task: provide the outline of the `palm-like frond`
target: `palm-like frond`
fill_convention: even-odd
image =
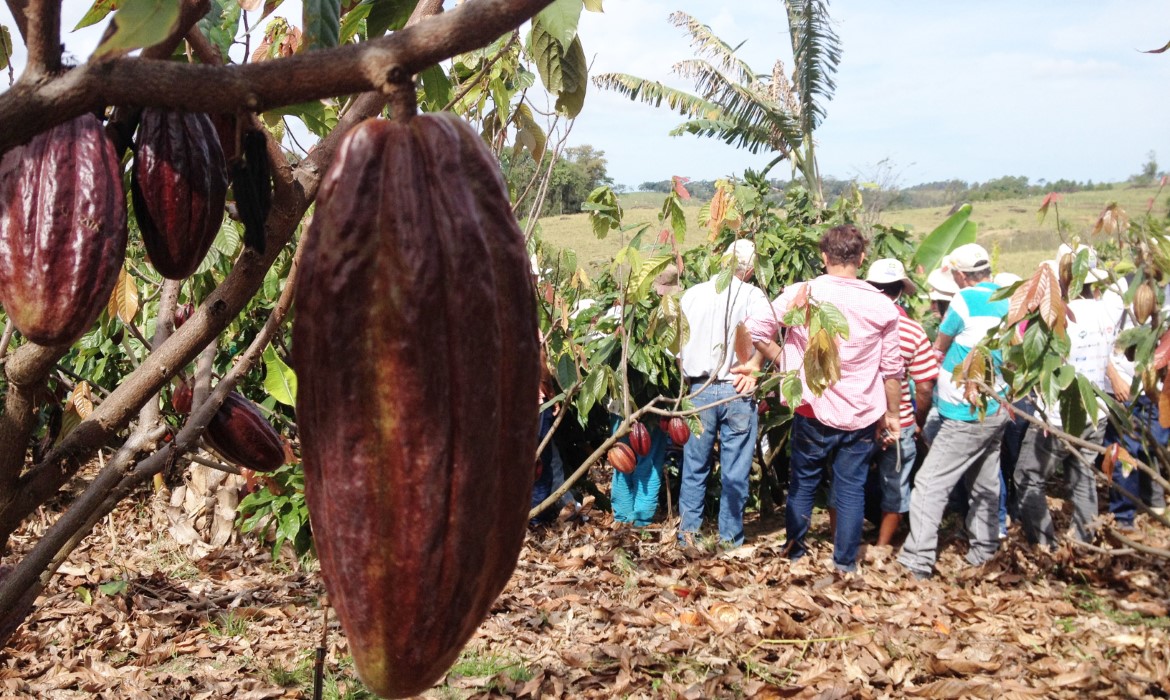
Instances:
[[[804,133],[811,134],[825,117],[824,103],[831,99],[836,86],[833,77],[837,70],[841,56],[840,42],[830,23],[826,0],[786,0],[791,40],[795,66],[794,77],[795,88],[799,101]]]
[[[634,100],[659,108],[665,102],[669,108],[686,116],[693,117],[707,116],[720,112],[719,106],[703,98],[684,91],[669,87],[657,81],[653,81],[622,73],[606,73],[594,77],[594,82],[599,88],[615,91]]]
[[[735,82],[749,83],[756,79],[754,73],[748,64],[737,57],[734,53],[740,46],[732,47],[713,33],[710,26],[703,24],[686,13],[679,11],[671,14],[670,21],[676,26],[685,28],[691,36],[691,45],[697,55],[709,57],[719,66],[722,72],[728,74]]]

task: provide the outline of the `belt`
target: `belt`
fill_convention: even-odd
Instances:
[[[700,375],[700,376],[688,378],[688,383],[692,384],[697,383],[706,383],[710,379],[710,375]],[[713,384],[729,384],[734,382],[729,379],[726,380],[716,379],[711,382]]]

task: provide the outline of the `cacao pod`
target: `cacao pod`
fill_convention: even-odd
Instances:
[[[629,437],[629,443],[635,454],[639,456],[644,456],[648,455],[651,449],[651,438],[648,430],[645,425],[640,422],[636,422],[632,425]]]
[[[686,421],[682,417],[675,416],[670,419],[668,426],[668,432],[673,442],[679,446],[683,446],[689,439],[691,435],[690,429]]]
[[[1159,397],[1158,372],[1154,366],[1151,364],[1143,367],[1141,371],[1141,383],[1145,394],[1153,403],[1157,404]]]
[[[193,396],[193,391],[190,385],[184,381],[180,381],[178,385],[173,389],[171,403],[173,409],[178,413],[182,415],[189,414],[192,408]]]
[[[245,227],[244,244],[263,255],[266,241],[265,225],[270,211],[273,188],[271,177],[271,168],[267,150],[267,139],[263,132],[253,129],[247,129],[242,134],[241,152],[233,161],[230,169],[233,193],[237,212]]]
[[[206,436],[216,450],[230,462],[261,472],[273,471],[285,463],[286,459],[283,443],[279,435],[254,404],[237,392],[230,392],[208,424]]]
[[[1074,256],[1070,253],[1066,253],[1061,258],[1058,266],[1059,282],[1061,289],[1062,295],[1067,296],[1073,275]]]
[[[633,473],[636,467],[637,458],[633,449],[628,445],[624,443],[617,443],[608,450],[606,460],[616,470],[622,473],[627,474]]]
[[[535,293],[522,232],[515,221],[496,159],[471,127],[450,113],[419,115],[404,123],[368,119],[346,136],[321,186],[297,282],[293,353],[299,383],[297,413],[303,451],[305,491],[326,588],[349,640],[359,675],[379,696],[402,697],[420,693],[438,680],[482,621],[514,569],[526,530],[537,441],[540,368]]]
[[[192,303],[186,303],[177,307],[174,313],[174,327],[177,329],[181,327],[190,317],[194,311],[194,307]]]
[[[227,187],[227,168],[216,130],[207,114],[147,108],[142,111],[131,181],[131,191],[135,214],[150,261],[162,277],[181,281],[196,271],[213,242],[223,220]]]
[[[11,149],[0,163],[0,302],[18,330],[32,341],[42,345],[71,344],[90,327],[108,301],[122,265],[127,239],[126,214],[119,160],[98,119],[90,113],[39,134],[26,145]]]
[[[1157,307],[1156,293],[1154,289],[1148,281],[1143,281],[1135,291],[1133,302],[1133,311],[1135,320],[1138,325],[1145,324],[1153,314]]]

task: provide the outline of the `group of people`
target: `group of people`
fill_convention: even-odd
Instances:
[[[804,390],[791,424],[789,479],[786,505],[787,557],[804,557],[816,492],[827,477],[834,566],[844,573],[856,570],[866,510],[867,481],[878,479],[881,505],[876,543],[889,546],[907,515],[910,528],[897,559],[915,578],[931,577],[937,557],[939,527],[949,504],[965,512],[969,563],[978,565],[996,555],[1010,513],[1031,543],[1051,547],[1057,537],[1045,496],[1046,480],[1061,467],[1073,496],[1073,538],[1091,540],[1097,519],[1096,450],[1071,448],[1052,431],[1029,427],[1020,414],[1037,415],[1059,430],[1061,409],[1026,398],[1008,405],[998,350],[986,356],[996,380],[977,396],[968,383],[952,381],[981,340],[1004,321],[1010,301],[995,292],[1015,279],[993,278],[990,255],[977,243],[958,246],[927,279],[933,311],[939,314],[934,339],[897,301],[918,291],[897,259],[873,260],[862,279],[868,241],[856,226],[844,225],[827,230],[818,241],[825,274],[788,287],[772,303],[752,282],[756,256],[753,242],[740,238],[725,253],[735,275],[725,287],[714,277],[683,292],[680,305],[691,330],[680,356],[684,387],[692,394],[703,429],[682,448],[679,544],[692,545],[702,528],[708,478],[715,464],[714,445],[718,441],[721,490],[717,523],[721,543],[730,548],[744,543],[743,516],[757,434],[757,409],[753,393],[763,369],[800,372]],[[1109,277],[1090,256],[1085,288],[1071,292],[1068,363],[1097,387],[1132,407],[1132,416],[1163,446],[1168,434],[1157,422],[1157,407],[1144,395],[1131,396],[1134,364],[1114,348],[1118,333],[1133,322],[1117,289],[1102,289]],[[848,322],[848,333],[835,339],[840,378],[818,393],[804,381],[804,360],[811,341],[807,325],[783,323],[793,307],[832,304]],[[632,475],[614,474],[615,519],[648,523],[657,503],[657,470],[668,439],[655,429],[653,451]],[[1110,509],[1119,527],[1133,527],[1137,495],[1156,512],[1164,508],[1164,495],[1145,474],[1118,463]],[[1137,436],[1116,433],[1103,412],[1080,436],[1090,443],[1120,442],[1139,459],[1147,457]],[[736,328],[742,325],[752,337],[752,358],[742,363],[735,354]],[[1081,252],[1064,246],[1056,258]]]

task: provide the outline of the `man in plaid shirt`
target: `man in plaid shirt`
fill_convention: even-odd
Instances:
[[[840,379],[817,397],[805,384],[801,403],[795,410],[791,438],[790,483],[786,509],[787,555],[795,561],[807,552],[804,542],[810,523],[814,496],[826,469],[832,469],[834,488],[832,507],[837,510],[833,562],[840,572],[855,571],[864,517],[864,486],[877,440],[893,441],[900,431],[900,390],[904,367],[898,339],[898,313],[892,301],[857,276],[868,244],[864,236],[853,224],[833,227],[822,235],[819,246],[826,273],[808,282],[791,285],[772,303],[770,313],[750,317],[745,324],[760,355],[777,362],[780,370],[799,369],[804,380],[803,362],[809,338],[807,326],[788,327],[782,349],[774,340],[781,320],[800,295],[819,304],[832,304],[845,316],[849,327],[849,337],[836,340],[840,363]],[[732,370],[737,373],[751,372],[750,365]]]

